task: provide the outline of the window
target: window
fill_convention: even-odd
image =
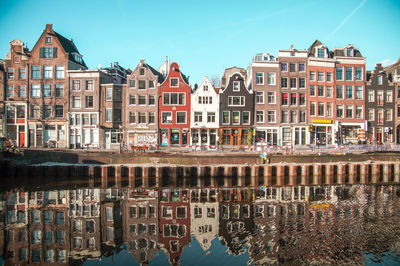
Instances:
[[[215,112],[207,112],[207,121],[208,123],[215,122]]]
[[[355,80],[363,80],[362,75],[362,68],[358,67],[356,67],[355,78]]]
[[[288,70],[287,63],[281,63],[281,71],[283,72],[287,72]]]
[[[19,79],[26,79],[26,69],[24,68],[20,68],[19,71]]]
[[[229,124],[230,122],[230,113],[227,111],[223,111],[222,114],[222,124]]]
[[[333,87],[331,86],[327,86],[327,97],[332,98],[333,96]]]
[[[146,123],[146,113],[144,112],[138,112],[138,122],[139,124],[143,124]]]
[[[347,105],[346,108],[346,118],[353,118],[353,106],[351,105]]]
[[[291,93],[291,105],[297,105],[297,94],[295,93]]]
[[[325,104],[321,102],[319,102],[318,105],[318,116],[325,116]]]
[[[50,98],[51,96],[51,85],[49,84],[44,84],[43,87],[43,97]]]
[[[163,93],[163,104],[166,105],[184,105],[186,104],[185,99],[185,93]]]
[[[239,81],[234,81],[233,84],[233,91],[239,91],[240,90],[240,86]]]
[[[305,78],[304,77],[300,77],[299,80],[299,88],[305,88]]]
[[[64,66],[56,66],[55,69],[55,78],[58,79],[64,79],[65,72],[64,71]]]
[[[297,79],[295,78],[290,78],[290,87],[293,88],[297,88],[297,87],[296,84],[297,86],[296,82],[297,84]]]
[[[306,100],[305,93],[300,93],[299,98],[299,104],[300,106],[304,106],[306,104]]]
[[[46,79],[50,79],[54,76],[52,75],[53,73],[53,67],[51,66],[44,66],[44,78]]]
[[[385,94],[386,102],[388,103],[392,103],[393,101],[393,96],[392,91],[386,91]]]
[[[341,85],[337,85],[336,88],[336,98],[339,99],[343,99],[343,86]]]
[[[387,109],[386,112],[386,121],[392,121],[392,109]]]
[[[339,118],[343,118],[343,105],[337,105],[337,115],[335,115]]]
[[[107,108],[106,111],[106,115],[105,113],[106,117],[106,122],[111,122],[112,120],[112,110],[111,108]]]
[[[329,102],[327,104],[327,115],[328,117],[332,117],[333,115],[333,103]]]
[[[172,112],[162,112],[162,124],[171,124],[172,122]]]
[[[64,244],[65,240],[65,231],[56,231],[56,243],[59,244]]]
[[[22,98],[26,97],[26,87],[24,86],[19,86],[18,89],[18,97]]]
[[[228,106],[244,106],[245,104],[245,97],[243,96],[229,96],[228,99]]]
[[[141,90],[145,90],[146,88],[146,81],[144,80],[139,80],[138,83],[138,89]]]
[[[113,93],[113,100],[116,101],[121,102],[122,100],[122,88],[120,87],[115,87]]]
[[[276,101],[275,92],[268,92],[268,104],[276,104]]]
[[[139,75],[141,75],[141,76],[145,75],[145,68],[140,68],[139,71]]]
[[[115,108],[117,109],[113,109],[113,120],[116,122],[120,122],[121,120],[121,109]]]
[[[153,95],[149,95],[148,98],[148,104],[152,106],[156,105],[155,104],[155,96]]]
[[[346,86],[346,99],[353,99],[353,87],[351,86]]]
[[[256,113],[256,122],[259,123],[264,123],[264,111],[262,110],[257,110]]]
[[[195,112],[194,115],[194,122],[202,122],[202,112]]]
[[[302,122],[306,122],[306,112],[301,110],[300,112],[299,110],[300,117],[299,122],[304,123]],[[305,143],[305,142],[306,141],[302,142]]]
[[[287,83],[288,79],[286,78],[281,78],[281,87],[283,88],[287,88],[288,86],[288,81]]]
[[[250,112],[246,111],[243,111],[242,114],[242,122],[245,126],[246,125],[250,124]]]
[[[7,72],[7,79],[14,79],[14,68],[9,68]]]
[[[165,218],[171,218],[172,216],[172,207],[170,206],[163,206],[162,211],[162,217]]]
[[[288,111],[282,111],[282,115],[281,120],[282,123],[288,123]]]
[[[55,87],[55,96],[58,98],[64,97],[64,84],[56,84]]]
[[[131,112],[130,110],[129,115],[129,123],[131,124],[136,123],[136,117],[135,112]]]
[[[260,72],[257,72],[256,75],[256,84],[259,85],[264,85],[264,73]]]
[[[291,139],[291,128],[285,127],[286,128],[282,128],[282,131],[283,141],[290,141]]]
[[[72,80],[72,90],[76,91],[80,90],[80,80]]]
[[[40,66],[32,66],[31,72],[32,79],[40,79],[40,74],[41,70]]]
[[[40,85],[38,84],[32,84],[31,87],[31,96],[32,98],[36,98],[40,97],[41,93],[40,92]]]
[[[368,120],[370,121],[374,121],[375,116],[374,115],[374,109],[368,109]]]
[[[135,84],[136,84],[135,80],[129,80],[129,87],[132,88],[136,86]]]
[[[363,99],[363,87],[361,86],[356,86],[356,99],[361,99],[359,100]]]
[[[324,86],[318,86],[318,96],[320,97],[324,97],[324,90],[325,92]]]
[[[94,81],[92,80],[86,80],[86,90],[93,91],[94,89]]]
[[[85,96],[85,108],[92,108],[94,107],[93,102],[93,96]]]
[[[138,104],[139,105],[146,105],[146,95],[139,95]]]
[[[274,73],[268,73],[268,85],[275,85],[276,83],[276,74]]]
[[[333,73],[331,72],[327,72],[327,82],[332,82],[332,77]]]
[[[271,123],[276,123],[276,111],[274,110],[269,110],[268,113],[268,122]]]
[[[318,72],[318,81],[322,81],[321,82],[325,81],[325,73],[323,72]]]
[[[305,72],[305,63],[299,63],[299,72]]]
[[[314,85],[310,85],[310,96],[315,96],[315,86]]]
[[[336,80],[343,80],[343,67],[336,67]]]
[[[72,96],[72,108],[81,108],[81,100],[80,96]]]
[[[173,87],[179,87],[179,79],[177,78],[171,78],[170,81],[170,86]]]
[[[51,112],[52,110],[50,105],[43,105],[43,118],[45,119],[51,117]]]
[[[382,83],[382,76],[378,76],[377,79],[378,84],[381,85]]]
[[[315,71],[310,71],[310,79],[311,81],[315,81],[315,77],[316,79],[315,75]]]
[[[60,211],[56,211],[56,217],[55,215],[56,219],[56,225],[64,225],[65,223],[65,216],[64,212]]]
[[[293,110],[291,111],[290,112],[290,122],[293,123],[297,123],[297,111]]]
[[[136,105],[136,96],[134,95],[129,95],[129,105]]]
[[[106,101],[112,101],[113,92],[113,88],[106,88]]]
[[[316,105],[316,103],[314,102],[310,102],[310,114],[311,116],[315,116],[316,114],[316,109],[315,111]]]
[[[264,92],[260,91],[257,91],[256,94],[256,104],[264,104]]]
[[[32,119],[36,119],[40,118],[40,106],[38,105],[31,105],[31,117]]]
[[[282,96],[281,105],[288,105],[288,93],[282,93]]]
[[[155,113],[153,112],[149,112],[148,115],[148,123],[151,124],[155,124]]]
[[[296,64],[294,63],[290,63],[290,72],[295,72],[296,70]]]
[[[317,51],[317,57],[322,58],[326,57],[325,56],[325,49],[321,48],[318,48]]]
[[[363,107],[361,106],[356,106],[356,118],[358,119],[362,119],[363,117]]]
[[[177,124],[185,124],[186,122],[186,112],[176,112],[177,118]]]
[[[55,117],[59,118],[62,117],[63,117],[63,105],[55,105]]]
[[[154,89],[155,87],[155,85],[153,84],[155,84],[153,80],[149,80],[148,83],[148,88],[150,89]]]
[[[50,36],[46,36],[45,39],[45,44],[51,44],[52,42],[52,38]]]
[[[351,67],[346,67],[346,80],[353,80],[353,68]]]
[[[41,47],[39,51],[40,55],[40,58],[56,58],[57,56],[57,48],[55,47]]]
[[[7,98],[14,98],[14,87],[12,86],[8,86],[7,89],[7,93],[6,91]]]
[[[238,111],[232,111],[232,124],[240,124],[240,112]]]

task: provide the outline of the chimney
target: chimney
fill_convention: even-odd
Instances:
[[[52,30],[52,24],[46,24],[46,28],[45,31],[48,32]]]

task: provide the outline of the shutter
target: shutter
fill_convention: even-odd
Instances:
[[[57,58],[57,47],[54,47],[53,50],[53,58]]]
[[[42,47],[40,47],[40,58],[44,58],[44,48]]]

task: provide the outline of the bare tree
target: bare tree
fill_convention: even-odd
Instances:
[[[215,74],[214,74],[210,76],[210,81],[213,86],[213,87],[218,88],[222,87],[221,86],[221,79],[219,75]]]

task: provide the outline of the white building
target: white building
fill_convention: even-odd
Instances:
[[[206,76],[200,86],[192,92],[191,97],[191,146],[200,149],[200,148],[207,149],[213,149],[217,148],[218,139],[219,117],[219,88],[214,88],[207,76]]]

